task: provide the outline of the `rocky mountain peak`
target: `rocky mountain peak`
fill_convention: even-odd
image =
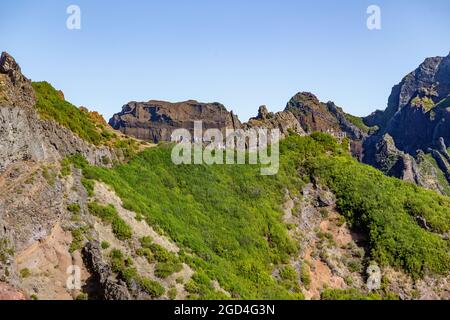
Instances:
[[[418,169],[414,172],[414,180],[422,186],[429,187],[429,181],[438,181],[437,174],[443,174],[450,183],[450,159],[445,146],[450,144],[450,54],[445,57],[433,57],[425,59],[418,67],[403,78],[400,83],[394,86],[388,101],[388,105],[385,111],[378,111],[364,119],[366,125],[379,125],[380,131],[365,142],[365,162],[371,164],[389,174],[398,177],[402,177],[405,170],[405,163],[411,163],[412,168]],[[382,141],[386,135],[391,136],[390,149],[381,149],[376,146],[383,145]],[[425,153],[431,154],[439,168],[435,168],[432,162],[424,162],[421,155]],[[434,170],[420,170],[421,165],[424,168],[425,164]],[[442,191],[441,183],[435,183],[439,188],[432,188]],[[435,172],[431,177],[424,172]],[[394,167],[401,168],[392,173]],[[384,164],[389,163],[388,169]],[[440,182],[446,180],[441,178]]]
[[[6,52],[2,52],[0,59],[0,72],[4,74],[8,75],[12,82],[15,84],[18,82],[23,81],[25,78],[22,74],[20,66],[18,65],[13,57]]]
[[[426,98],[431,104],[435,104],[449,95],[450,91],[450,54],[445,57],[433,57],[427,58],[416,69],[405,76],[398,84],[393,87],[388,100],[388,104],[385,111],[377,111],[365,118],[366,124],[370,126],[376,125],[380,127],[386,127],[394,116],[405,107],[418,106],[411,102],[417,102],[417,98],[421,99]]]
[[[32,107],[35,103],[35,98],[33,89],[30,82],[22,73],[20,67],[13,57],[4,51],[0,58],[0,104],[26,108]]]
[[[306,107],[310,108],[310,107],[319,105],[320,103],[319,99],[313,94],[309,92],[298,92],[298,93],[294,95],[288,103],[288,105],[294,105],[298,108]]]
[[[265,105],[261,105],[258,110],[258,114],[256,118],[257,119],[265,120],[266,119],[273,117],[273,113],[269,113],[269,112],[266,106]]]

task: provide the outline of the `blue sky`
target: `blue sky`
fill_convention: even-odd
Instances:
[[[356,115],[367,115],[375,109],[384,109],[392,86],[428,56],[447,55],[450,50],[450,0],[401,0],[291,1],[237,0],[219,1],[193,0],[113,1],[91,0],[54,1],[50,0],[18,1],[3,2],[0,14],[0,50],[10,52],[20,64],[24,73],[34,81],[45,80],[64,91],[67,101],[99,111],[107,118],[120,110],[122,105],[132,100],[145,101],[152,99],[175,101],[194,99],[205,102],[218,101],[236,112],[243,121],[255,115],[259,105],[266,104],[271,111],[283,110],[289,98],[299,91],[312,91],[323,101],[333,100],[346,111]],[[382,17],[382,30],[372,32],[366,28],[366,8],[372,4],[380,5]],[[81,30],[66,29],[67,8],[71,3],[81,7]]]

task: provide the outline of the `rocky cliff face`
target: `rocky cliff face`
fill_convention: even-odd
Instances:
[[[364,161],[371,164],[389,174],[398,177],[405,176],[403,163],[411,161],[412,167],[419,166],[418,157],[425,153],[431,154],[438,166],[435,177],[431,177],[432,185],[441,185],[436,189],[441,190],[449,187],[436,182],[440,173],[448,178],[450,164],[447,158],[448,153],[446,149],[450,142],[450,54],[449,56],[428,58],[415,70],[402,79],[400,83],[394,86],[388,101],[388,106],[384,112],[377,111],[364,119],[367,125],[376,125],[380,128],[378,132],[368,139],[365,144],[365,154]],[[413,180],[426,187],[430,187],[430,179],[422,180],[420,171],[413,175]],[[386,136],[389,136],[389,148],[379,148],[380,145],[386,145]],[[404,160],[409,156],[409,161]],[[387,168],[386,163],[391,163]]]
[[[239,129],[241,125],[237,117],[230,112],[220,103],[202,103],[192,100],[176,103],[172,103],[161,101],[152,100],[147,102],[131,102],[122,107],[122,111],[116,114],[110,119],[109,123],[113,128],[140,139],[156,143],[160,141],[170,141],[173,130],[180,128],[184,128],[190,130],[193,134],[194,125],[194,121],[202,121],[203,130],[210,128],[216,128],[225,132],[225,129]]]
[[[291,112],[287,111],[277,112],[278,113],[268,112],[268,111],[266,106],[259,106],[258,113],[257,117],[251,118],[248,122],[243,125],[243,129],[258,129],[262,128],[269,129],[278,129],[282,138],[290,133],[288,132],[293,132],[302,135],[306,134],[299,122]]]
[[[9,54],[3,52],[0,59],[0,291],[8,287],[8,292],[21,293],[15,287],[27,292],[28,298],[33,292],[44,298],[67,299],[74,297],[78,291],[70,292],[61,285],[57,285],[65,282],[67,275],[65,267],[81,260],[79,254],[68,252],[71,238],[69,229],[74,227],[67,207],[71,202],[86,201],[86,195],[79,177],[63,178],[60,172],[60,160],[69,155],[82,154],[90,164],[105,165],[105,158],[109,159],[109,163],[119,159],[114,150],[107,146],[95,146],[88,143],[66,128],[51,120],[41,120],[35,108],[36,98],[30,81],[22,74],[19,66]],[[20,270],[28,270],[31,266],[49,277],[34,275],[27,276],[27,280],[20,274]],[[15,294],[8,297],[20,299],[25,295]],[[67,230],[62,230],[61,225]]]
[[[109,123],[113,128],[121,131],[126,134],[145,140],[154,142],[165,141],[170,141],[171,132],[178,128],[185,128],[193,132],[194,121],[202,120],[204,129],[213,128],[218,128],[225,132],[225,128],[234,129],[246,129],[254,128],[279,129],[282,136],[286,136],[291,131],[302,135],[318,131],[332,134],[340,138],[347,137],[351,139],[352,151],[359,157],[361,153],[361,143],[367,135],[364,131],[349,121],[346,114],[332,102],[322,103],[312,93],[298,93],[288,103],[284,111],[275,113],[269,112],[265,106],[260,106],[257,116],[242,124],[232,112],[228,112],[224,106],[218,103],[206,104],[192,100],[178,103],[172,103],[160,101],[138,102],[131,102],[122,107],[122,112],[116,114],[110,119]]]
[[[4,169],[11,163],[24,160],[41,161],[51,161],[58,160],[68,155],[80,153],[91,163],[102,165],[102,159],[107,156],[111,161],[118,158],[109,147],[97,147],[87,143],[67,129],[50,120],[40,120],[34,106],[36,102],[34,92],[30,81],[22,74],[19,66],[9,54],[3,53],[0,59],[0,171]]]
[[[359,159],[362,157],[362,143],[367,136],[366,130],[358,127],[349,120],[350,116],[344,113],[342,109],[338,107],[332,102],[323,103],[319,101],[317,97],[311,93],[307,92],[299,92],[286,104],[285,112],[291,112],[297,119],[303,128],[307,133],[318,132],[328,133],[338,138],[348,137],[350,140],[350,146],[352,154]]]
[[[317,97],[311,93],[307,92],[299,92],[287,103],[285,110],[291,112],[299,121],[301,125],[307,133],[318,132],[324,132],[337,134],[342,133],[354,140],[362,140],[366,135],[362,130],[353,124],[346,118],[346,114],[332,102],[324,103],[319,101]]]

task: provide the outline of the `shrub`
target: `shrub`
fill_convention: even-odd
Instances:
[[[107,241],[102,241],[101,244],[101,248],[103,249],[107,249],[111,246],[110,245]]]
[[[95,185],[94,181],[90,180],[91,179],[87,179],[83,177],[82,176],[81,181],[82,185],[84,186],[87,192],[88,196],[89,197],[95,196],[94,195],[94,185]]]
[[[178,272],[182,270],[182,264],[178,262],[170,262],[166,263],[157,263],[155,269],[155,275],[159,278],[165,279],[166,278],[172,274]]]
[[[148,263],[152,263],[156,260],[155,259],[152,252],[149,248],[139,248],[136,250],[136,254],[139,256],[142,256],[146,258],[148,262]]]
[[[72,240],[71,244],[69,248],[69,252],[73,252],[81,249],[83,245],[84,240],[84,236],[85,230],[81,227],[73,230],[72,231]]]
[[[71,164],[70,159],[66,157],[61,162],[61,170],[60,172],[63,177],[70,175],[71,171]]]
[[[26,278],[30,276],[31,276],[31,271],[27,268],[22,269],[20,271],[20,275],[22,278]]]
[[[123,240],[130,239],[132,235],[132,230],[130,226],[126,224],[126,222],[122,219],[120,217],[115,207],[110,204],[106,206],[102,206],[96,202],[90,202],[88,205],[89,212],[93,215],[98,217],[104,222],[111,224],[112,230],[115,235],[119,240]]]
[[[74,299],[76,300],[80,300],[78,301],[84,300],[88,300],[88,294],[86,293],[81,293],[79,294],[78,294],[76,298]]]
[[[80,213],[81,209],[78,203],[73,203],[69,205],[68,206],[67,208],[71,213],[76,214]]]
[[[356,289],[348,289],[344,290],[340,289],[325,289],[321,294],[321,299],[324,300],[382,300],[382,298],[378,293],[373,293],[365,294]]]
[[[311,278],[310,269],[308,265],[304,262],[303,261],[301,269],[301,273],[300,277],[301,281],[308,290],[311,284]]]
[[[165,292],[164,288],[161,284],[146,277],[141,277],[139,280],[139,284],[145,292],[149,294],[150,296],[154,298],[162,296]]]
[[[174,286],[172,289],[171,287],[168,291],[168,298],[171,300],[175,300],[177,296],[177,290]]]

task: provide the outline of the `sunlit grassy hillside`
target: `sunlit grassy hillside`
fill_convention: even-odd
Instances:
[[[169,236],[183,249],[181,256],[196,272],[192,280],[186,286],[193,298],[224,298],[212,288],[212,280],[218,280],[221,286],[236,298],[253,299],[285,299],[302,297],[297,284],[298,275],[286,265],[299,251],[298,241],[289,238],[286,225],[282,221],[281,207],[287,189],[292,194],[300,195],[302,186],[310,181],[327,187],[336,194],[338,209],[353,227],[365,233],[369,240],[368,259],[376,261],[382,266],[389,265],[403,270],[417,279],[427,273],[447,273],[450,268],[449,243],[442,235],[450,230],[450,199],[408,183],[385,176],[374,168],[359,163],[348,154],[346,143],[338,145],[332,137],[322,134],[314,134],[309,137],[290,136],[281,142],[280,170],[277,176],[262,176],[257,165],[174,165],[171,160],[171,144],[163,145],[143,151],[129,162],[110,169],[87,166],[82,160],[75,161],[78,166],[82,167],[86,178],[99,180],[111,185],[123,201],[125,207],[135,212],[153,226]],[[281,279],[277,280],[271,275],[276,268],[283,270]],[[425,229],[418,223],[419,217],[426,220],[430,230]]]

